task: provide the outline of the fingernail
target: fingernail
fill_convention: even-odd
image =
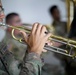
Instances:
[[[40,23],[35,23],[35,25],[38,25]]]

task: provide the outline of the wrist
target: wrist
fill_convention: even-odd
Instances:
[[[40,56],[42,52],[43,51],[41,51],[36,48],[30,48],[29,50],[30,54],[32,52],[38,54]]]
[[[40,56],[41,54],[41,52],[38,52],[34,50],[28,51],[31,53],[35,53]]]

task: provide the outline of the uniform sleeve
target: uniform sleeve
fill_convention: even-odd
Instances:
[[[8,75],[6,72],[0,69],[0,75]]]
[[[24,61],[21,69],[20,75],[41,75],[42,62],[39,55],[35,53],[29,53],[28,55],[24,57]]]
[[[18,69],[19,62],[15,60],[13,54],[7,50],[6,51],[3,57],[4,65],[5,63],[6,68],[8,71],[10,75],[19,75],[20,71],[19,67]]]

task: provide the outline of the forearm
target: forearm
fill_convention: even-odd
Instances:
[[[29,53],[25,58],[24,56],[24,59],[23,65],[21,69],[20,75],[41,75],[41,73],[42,63],[39,55],[35,53],[31,52],[33,53]]]

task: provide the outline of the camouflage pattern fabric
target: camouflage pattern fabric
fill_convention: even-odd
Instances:
[[[40,58],[37,54],[33,53],[30,53],[26,54],[26,46],[22,44],[21,44],[17,41],[12,39],[9,34],[6,34],[5,38],[4,39],[0,44],[0,50],[3,50],[4,51],[4,55],[3,53],[2,57],[4,60],[5,64],[7,67],[7,69],[10,75],[19,75],[20,72],[20,75],[41,75],[41,71],[42,63]],[[8,74],[2,62],[1,61],[0,59],[0,75],[8,75]],[[8,46],[4,48],[2,48],[1,44],[4,43],[4,45]],[[21,63],[22,65],[19,67],[19,66]],[[24,57],[24,61],[23,59]]]
[[[55,32],[54,30],[54,34],[59,36],[66,37],[67,37],[67,23],[65,22],[55,22],[55,20],[52,24],[52,27],[53,25]]]

